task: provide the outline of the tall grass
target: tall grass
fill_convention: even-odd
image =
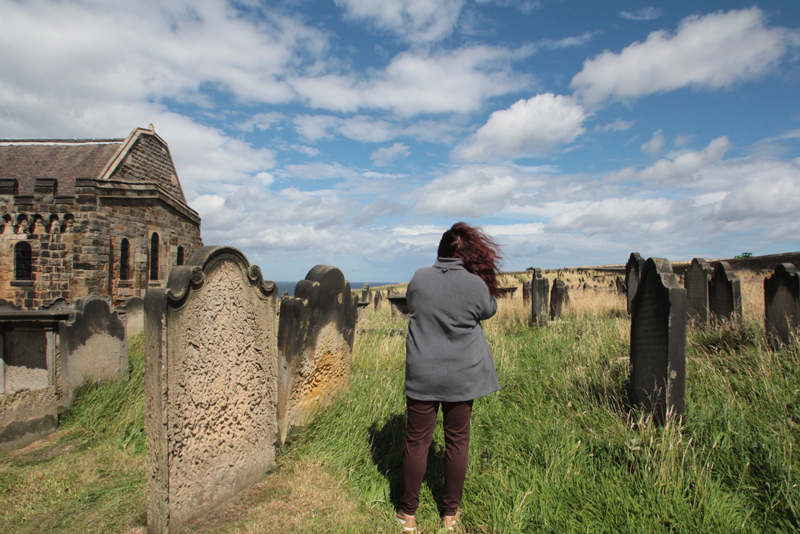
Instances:
[[[745,327],[689,328],[687,344],[687,405],[684,421],[659,428],[642,409],[630,405],[627,396],[629,331],[624,298],[607,291],[572,292],[571,303],[562,320],[535,329],[526,324],[529,312],[520,299],[504,300],[496,317],[484,324],[504,390],[475,402],[469,467],[463,506],[465,529],[470,532],[787,532],[800,527],[795,425],[800,391],[800,358],[796,344],[773,352],[767,345],[753,302],[746,307]],[[350,390],[292,441],[285,452],[287,458],[311,457],[343,479],[352,494],[383,518],[371,531],[392,532],[391,516],[400,494],[403,437],[405,420],[403,389],[404,339],[390,332],[403,324],[387,322],[382,330],[374,317],[372,327],[357,343]],[[421,532],[436,532],[440,525],[444,439],[438,426],[417,516]]]

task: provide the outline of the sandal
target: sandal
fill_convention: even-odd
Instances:
[[[395,517],[396,521],[402,525],[402,532],[407,533],[412,533],[416,531],[415,524],[415,516],[406,514],[402,512],[396,512]]]
[[[455,515],[449,516],[445,515],[443,519],[443,528],[449,531],[454,531],[460,518],[461,514],[461,510],[457,508]]]

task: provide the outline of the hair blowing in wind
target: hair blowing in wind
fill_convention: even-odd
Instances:
[[[463,260],[466,270],[482,278],[488,287],[491,295],[496,297],[500,295],[497,284],[497,277],[502,257],[499,245],[479,228],[459,221],[443,234],[439,246],[437,256],[447,258],[458,258]]]

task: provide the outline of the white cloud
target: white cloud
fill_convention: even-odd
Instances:
[[[274,112],[270,112],[268,113],[261,113],[254,115],[249,119],[237,125],[237,128],[241,130],[251,132],[256,129],[264,131],[272,128],[273,125],[287,118],[282,113]]]
[[[664,146],[666,141],[664,137],[661,129],[655,131],[650,141],[647,142],[641,145],[641,150],[653,156],[657,155],[662,150]]]
[[[585,61],[581,72],[573,77],[571,84],[583,101],[590,105],[598,104],[609,98],[633,98],[688,86],[710,89],[719,89],[762,76],[773,70],[785,55],[794,38],[792,29],[766,27],[764,14],[758,7],[743,10],[713,13],[703,16],[690,16],[681,21],[677,33],[671,34],[663,30],[652,32],[644,43],[637,42],[627,47],[619,54],[607,51]]]
[[[613,122],[603,125],[598,124],[594,127],[596,132],[608,132],[625,131],[629,129],[634,125],[635,121],[625,121],[620,118],[616,118]]]
[[[707,147],[700,151],[682,151],[674,153],[670,157],[659,160],[652,165],[640,170],[630,167],[618,172],[609,174],[606,178],[611,181],[636,181],[653,182],[665,186],[669,184],[691,182],[695,177],[696,173],[714,162],[721,160],[730,147],[730,142],[726,136],[722,136],[711,141]]]
[[[372,72],[362,77],[349,74],[328,74],[323,76],[290,78],[289,82],[308,106],[343,112],[354,112],[360,109],[374,109],[389,110],[400,116],[413,116],[424,113],[468,113],[478,110],[486,99],[526,88],[532,82],[529,75],[514,72],[510,65],[512,61],[524,58],[532,53],[532,49],[509,50],[504,48],[487,46],[475,46],[456,50],[431,53],[423,51],[403,52],[394,57],[385,70]]]
[[[282,171],[276,171],[276,174],[280,173],[283,177],[310,180],[354,178],[358,176],[357,172],[349,167],[336,163],[330,164],[317,162],[308,164],[290,164],[285,166],[286,172]]]
[[[320,139],[326,138],[330,136],[329,130],[333,129],[341,124],[342,120],[337,117],[325,115],[299,115],[293,119],[295,131],[310,142],[314,142]]]
[[[493,112],[486,124],[479,129],[469,140],[454,150],[454,156],[469,161],[497,161],[501,159],[537,156],[550,152],[559,144],[569,143],[585,131],[583,124],[586,114],[582,106],[572,101],[569,97],[544,93],[525,100],[520,100],[507,109]]]
[[[453,30],[465,1],[461,0],[397,0],[389,2],[382,0],[334,0],[338,6],[344,8],[348,17],[355,19],[370,20],[378,29],[387,30],[404,40],[420,43],[438,41],[448,36]]]
[[[419,190],[417,195],[416,212],[428,214],[438,214],[449,217],[476,218],[492,214],[503,209],[512,197],[519,183],[517,178],[502,167],[465,167],[433,180]]]
[[[661,9],[650,6],[650,7],[643,8],[635,11],[621,11],[620,16],[625,19],[639,21],[648,21],[657,19],[664,15]]]
[[[386,166],[390,164],[399,157],[408,157],[410,153],[409,147],[400,143],[394,143],[392,146],[379,148],[371,154],[370,158],[376,166]]]
[[[667,224],[666,218],[675,210],[676,202],[666,199],[649,199],[609,198],[590,203],[584,207],[574,209],[552,218],[545,228],[549,231],[566,232],[577,230],[588,236],[596,234],[611,234],[624,230],[623,226],[628,225],[660,231],[664,231]]]

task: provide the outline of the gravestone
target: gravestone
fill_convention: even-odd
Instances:
[[[130,340],[131,337],[144,331],[144,323],[143,300],[141,297],[132,297],[125,300],[123,304],[117,307],[117,312],[124,321],[126,332],[126,339]]]
[[[552,320],[561,319],[562,309],[566,305],[567,293],[567,289],[564,281],[560,279],[553,280],[554,281],[550,295],[550,307],[549,305],[550,319]]]
[[[509,287],[498,287],[497,289],[499,293],[499,298],[508,299],[512,299],[517,289],[517,286],[511,286]]]
[[[710,282],[713,270],[707,262],[702,258],[694,258],[685,274],[684,283],[684,287],[686,291],[687,305],[687,312],[690,319],[701,325],[707,324],[710,317],[709,290]]]
[[[625,279],[625,284],[627,292],[627,307],[628,315],[631,315],[632,311],[632,303],[637,290],[641,272],[645,261],[640,254],[633,252],[630,256],[626,264],[625,269],[626,274]]]
[[[149,534],[179,532],[188,521],[214,508],[257,480],[274,465],[277,436],[277,341],[276,337],[277,287],[273,282],[265,282],[258,267],[250,264],[241,252],[231,247],[205,247],[193,253],[185,265],[172,268],[166,288],[148,289],[145,298],[145,424],[148,451],[147,526]]]
[[[709,283],[709,306],[710,314],[718,321],[729,321],[736,324],[741,325],[743,321],[741,291],[741,280],[735,275],[727,262],[715,262],[711,279]]]
[[[93,294],[85,297],[77,299],[73,302],[74,310],[70,310],[69,320],[59,322],[61,391],[64,409],[70,409],[75,389],[81,385],[88,377],[95,382],[128,375],[128,354],[125,323],[111,306],[110,298]]]
[[[651,258],[646,261],[640,275],[638,291],[632,303],[630,360],[631,366],[630,390],[633,403],[642,405],[652,413],[657,423],[679,419],[684,412],[685,398],[686,293],[673,272],[669,261],[661,258]]]
[[[794,264],[781,263],[776,266],[772,276],[764,279],[765,323],[766,329],[771,338],[776,339],[786,344],[790,342],[792,335],[796,335],[797,329],[800,324],[800,277]]]
[[[369,284],[365,284],[362,289],[360,301],[366,305],[372,304],[373,296],[372,292],[370,288]]]
[[[380,309],[384,306],[385,298],[382,292],[380,291],[376,291],[374,295],[373,301],[374,303],[374,309],[376,310]]]
[[[529,303],[531,298],[531,281],[525,281],[527,282],[523,282],[522,289],[523,302],[525,303]]]
[[[625,282],[621,276],[616,276],[614,281],[617,293],[623,295],[627,296],[627,287]]]
[[[532,323],[535,325],[547,324],[549,313],[550,284],[548,279],[542,276],[542,269],[534,269],[531,284],[531,301]]]
[[[277,415],[281,444],[292,429],[304,426],[314,409],[328,404],[338,392],[347,387],[349,380],[356,320],[356,308],[353,301],[349,283],[338,268],[324,265],[317,265],[309,271],[304,280],[298,282],[294,296],[281,300],[278,342],[279,363]]]
[[[405,293],[401,294],[395,292],[388,296],[388,300],[391,306],[391,316],[393,320],[401,320],[409,314],[408,302]]]

